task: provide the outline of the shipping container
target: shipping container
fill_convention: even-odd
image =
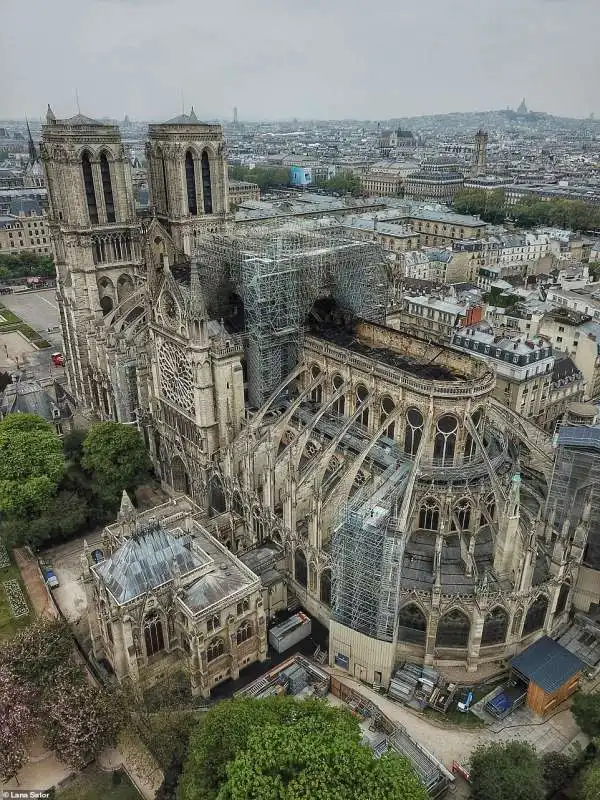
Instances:
[[[309,617],[303,613],[299,612],[280,624],[270,629],[268,635],[270,644],[279,654],[285,651],[311,634],[311,621]]]

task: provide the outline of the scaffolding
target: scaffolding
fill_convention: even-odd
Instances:
[[[600,569],[600,426],[565,426],[560,429],[558,436],[555,462],[547,501],[546,518],[552,521],[553,528],[572,536],[584,513],[585,508],[589,503],[589,531],[583,563],[595,569]]]
[[[384,322],[387,299],[387,281],[382,251],[374,242],[353,241],[341,227],[296,222],[276,225],[241,227],[230,233],[211,235],[199,241],[195,257],[208,306],[216,317],[224,316],[224,304],[233,292],[243,300],[249,396],[251,405],[260,407],[297,364],[304,324],[311,308],[319,297],[331,295],[343,309],[369,321]]]
[[[405,539],[395,512],[398,502],[408,487],[412,464],[405,462],[392,464],[382,475],[378,489],[364,503],[364,492],[358,492],[343,509],[340,521],[334,530],[331,545],[332,567],[332,616],[337,622],[366,635],[388,643],[393,641],[399,595],[399,588]]]

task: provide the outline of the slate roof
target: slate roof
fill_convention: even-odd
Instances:
[[[95,125],[99,125],[103,124],[96,120],[86,116],[79,113],[78,114],[70,118],[64,120],[64,123],[71,126],[80,126]]]
[[[203,560],[200,555],[185,547],[181,540],[176,538],[163,528],[155,524],[129,538],[122,546],[103,562],[92,567],[118,603],[123,604],[152,590],[174,579],[178,574],[185,576],[211,559]]]
[[[570,680],[574,675],[583,670],[585,665],[578,657],[549,637],[545,635],[511,660],[510,666],[548,693],[553,693]]]
[[[251,580],[231,559],[219,565],[208,573],[201,576],[190,585],[180,596],[181,601],[195,614],[199,613],[205,609],[246,586],[250,585]]]

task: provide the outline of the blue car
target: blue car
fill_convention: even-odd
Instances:
[[[55,588],[59,586],[59,582],[57,577],[53,570],[48,568],[44,571],[44,576],[46,583],[51,589]]]

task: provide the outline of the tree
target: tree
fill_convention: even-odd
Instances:
[[[61,443],[53,427],[40,417],[30,414],[9,414],[0,424],[0,511],[10,516],[24,518],[38,515],[46,509],[50,500],[54,495],[65,470],[65,461]]]
[[[125,719],[123,706],[115,696],[102,689],[98,689],[84,682],[76,686],[69,682],[62,682],[57,685],[45,704],[43,717],[45,743],[53,750],[59,759],[76,769],[82,769],[94,760],[97,754],[106,747],[114,746]]]
[[[573,698],[571,708],[574,717],[581,730],[591,738],[600,736],[600,694],[585,694],[578,692]]]
[[[589,767],[585,773],[580,791],[577,796],[577,800],[598,800],[600,797],[600,762],[597,762]]]
[[[328,800],[333,797],[342,797],[351,800],[425,800],[427,794],[408,760],[390,751],[377,760],[370,749],[361,744],[357,721],[354,731],[349,730],[344,718],[349,712],[337,709],[326,722],[316,717],[307,717],[287,725],[270,725],[251,733],[246,750],[238,755],[228,769],[228,779],[218,794],[218,800],[245,800],[249,797],[289,800]]]
[[[28,741],[36,727],[36,718],[33,710],[35,706],[33,694],[28,686],[18,684],[14,675],[4,666],[0,666],[0,744],[0,782],[7,781],[15,776],[28,759],[28,753],[27,749]]]
[[[361,194],[362,189],[362,185],[360,177],[350,172],[341,172],[326,180],[317,182],[318,186],[333,192],[344,194],[350,194],[357,196]]]
[[[72,675],[75,667],[72,661],[73,641],[68,625],[64,620],[40,618],[4,643],[0,650],[0,667],[4,667],[21,682],[42,691],[51,688],[60,680],[64,680],[65,675]]]
[[[472,793],[475,800],[545,800],[545,789],[541,764],[533,747],[527,743],[512,741],[502,743],[494,743],[477,747],[471,757],[471,779]]]
[[[542,754],[541,758],[543,778],[547,795],[551,797],[566,786],[570,780],[574,771],[574,767],[572,759],[563,753],[553,751]]]
[[[242,797],[279,797],[283,800],[302,798],[316,800],[333,797],[416,800],[424,800],[427,796],[408,761],[391,755],[378,760],[361,744],[358,721],[348,712],[333,708],[318,700],[297,701],[292,697],[259,699],[242,698],[221,702],[204,714],[191,738],[186,762],[179,786],[180,800],[190,800],[200,797],[210,800],[235,800]]]
[[[91,428],[83,443],[83,455],[81,462],[83,468],[92,473],[100,494],[117,502],[124,489],[132,492],[146,480],[152,466],[141,435],[134,427],[115,422],[100,422]]]
[[[258,166],[253,168],[234,165],[229,167],[229,176],[232,180],[236,180],[253,183],[257,184],[261,190],[273,188],[283,188],[289,186],[289,169],[284,167],[278,167]]]
[[[63,437],[63,448],[67,459],[78,466],[83,453],[83,443],[87,435],[87,431],[80,428],[75,428]]]

